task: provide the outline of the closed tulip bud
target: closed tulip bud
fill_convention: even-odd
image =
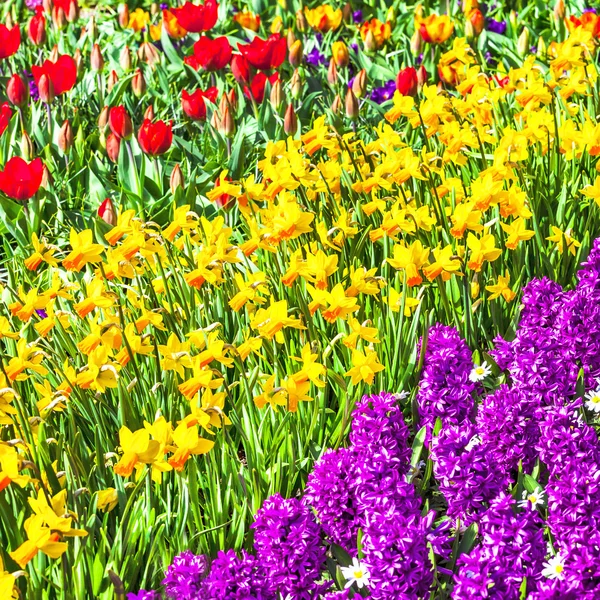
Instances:
[[[111,107],[109,112],[108,123],[112,133],[118,137],[126,140],[130,139],[133,133],[133,127],[131,119],[124,106]]]
[[[290,64],[294,67],[298,67],[302,63],[303,55],[303,46],[301,40],[296,40],[292,46],[289,50],[289,60]]]
[[[518,22],[517,13],[513,10],[511,10],[509,14],[509,18],[508,19],[514,31],[517,29]]]
[[[281,84],[278,79],[272,86],[270,94],[270,102],[274,109],[277,111],[282,104],[284,98]]]
[[[472,299],[476,299],[479,295],[480,290],[480,286],[477,280],[473,280],[470,286],[471,290],[471,297]]]
[[[49,60],[52,62],[56,62],[57,61],[60,54],[59,51],[58,46],[56,43],[53,47],[51,52],[49,56]]]
[[[152,121],[154,120],[155,116],[153,105],[149,105],[145,111],[144,114],[144,119],[148,119]]]
[[[44,163],[43,167],[42,176],[41,180],[40,187],[44,189],[49,189],[49,188],[52,184],[52,179],[49,171],[46,165]]]
[[[562,21],[565,17],[566,12],[565,9],[565,4],[564,0],[557,0],[554,6],[553,13],[555,19],[557,23]]]
[[[290,82],[290,86],[291,94],[293,99],[300,99],[302,92],[302,83],[298,69],[295,69]]]
[[[396,78],[396,88],[399,93],[404,96],[416,96],[418,89],[418,73],[414,67],[406,67],[399,72]]]
[[[219,130],[220,123],[220,119],[219,112],[220,111],[214,110],[211,117],[210,122],[211,127],[216,130]]]
[[[77,70],[78,76],[82,74],[84,66],[83,56],[82,55],[81,51],[78,47],[73,54],[73,59],[75,62]]]
[[[542,36],[540,36],[538,40],[537,47],[537,56],[540,58],[545,58],[547,53],[547,48],[546,43]]]
[[[126,72],[130,70],[132,62],[131,61],[131,53],[129,47],[125,46],[120,53],[119,62],[121,69]]]
[[[44,72],[39,79],[38,84],[38,90],[40,99],[47,104],[53,103],[55,97],[54,88],[52,82],[48,76]]]
[[[335,63],[338,68],[344,68],[348,66],[349,62],[349,52],[347,47],[345,43],[341,41],[333,42],[332,49],[332,57]]]
[[[352,21],[352,9],[351,4],[347,2],[342,9],[342,17],[344,21],[344,22],[349,23]]]
[[[117,163],[118,161],[120,149],[120,140],[117,136],[110,132],[106,140],[106,149],[108,157],[113,163]]]
[[[5,25],[7,28],[8,29],[12,29],[13,27],[13,23],[12,18],[10,12],[7,12],[5,19]]]
[[[152,16],[153,16],[157,15],[160,11],[160,8],[158,4],[159,3],[153,2],[151,5],[150,11]]]
[[[347,117],[353,120],[358,118],[359,112],[359,104],[358,99],[352,90],[353,89],[348,89],[345,100],[345,111]]]
[[[52,0],[42,0],[42,4],[44,12],[49,16],[52,10]]]
[[[389,26],[393,29],[395,27],[396,21],[396,12],[393,6],[390,6],[386,14],[386,21],[391,25]]]
[[[41,14],[35,14],[31,19],[28,26],[28,36],[33,45],[39,46],[45,43],[46,39],[46,28],[45,30],[46,21],[45,17]]]
[[[72,146],[74,139],[72,128],[68,120],[65,120],[59,132],[58,139],[58,145],[60,149],[63,154],[67,154]]]
[[[475,31],[473,25],[469,19],[465,23],[465,36],[467,40],[472,40],[475,36]]]
[[[296,13],[296,28],[297,28],[299,32],[303,33],[307,30],[308,26],[305,15],[302,9],[299,9]]]
[[[237,97],[235,88],[231,88],[227,94],[227,99],[231,110],[235,112],[237,109]]]
[[[342,102],[341,98],[339,94],[337,94],[334,99],[331,105],[331,109],[334,114],[339,114],[342,108]]]
[[[519,55],[524,57],[529,51],[529,30],[525,27],[519,37],[517,41],[517,51]]]
[[[138,59],[143,62],[146,62],[151,68],[160,61],[160,56],[156,47],[152,44],[148,42],[143,42],[138,50]]]
[[[103,71],[104,65],[104,61],[99,45],[95,42],[92,48],[90,62],[92,70],[99,72]]]
[[[270,29],[270,33],[272,34],[279,33],[282,31],[283,27],[283,22],[281,18],[282,17],[276,16],[275,17],[272,22]]]
[[[222,114],[218,129],[221,134],[226,137],[233,137],[235,130],[235,123],[230,110],[229,106],[226,106]]]
[[[366,52],[374,52],[377,48],[377,43],[374,37],[373,33],[370,28],[367,32],[364,42],[364,48]]]
[[[118,22],[121,28],[126,29],[129,25],[129,19],[130,21],[129,13],[129,9],[127,3],[120,3],[117,10],[118,14]]]
[[[469,14],[467,23],[470,23],[473,28],[474,36],[479,36],[484,28],[485,24],[485,18],[482,12],[478,8],[474,8]]]
[[[174,194],[178,188],[184,189],[184,180],[182,172],[180,166],[176,164],[171,174],[170,179],[170,189],[172,194]]]
[[[365,94],[367,86],[367,74],[365,69],[363,69],[355,76],[352,86],[352,90],[355,95],[360,98]]]
[[[297,39],[292,29],[288,29],[287,34],[287,44],[288,50],[290,49],[296,40]]]
[[[294,136],[298,129],[298,122],[296,114],[294,109],[293,104],[289,104],[286,110],[284,121],[284,132],[289,136]]]
[[[106,198],[101,204],[97,212],[98,216],[105,222],[109,225],[114,227],[117,222],[117,217],[116,213],[115,208],[110,198]]]
[[[145,93],[146,89],[146,83],[142,71],[138,68],[133,76],[131,84],[134,95],[139,98]]]
[[[223,115],[226,108],[229,107],[229,99],[226,93],[224,92],[221,96],[218,109],[220,114]]]
[[[27,105],[30,95],[28,87],[24,83],[21,77],[17,74],[13,74],[7,83],[6,92],[8,99],[13,105],[22,107]]]
[[[327,73],[327,79],[328,83],[332,86],[336,86],[338,79],[338,73],[336,63],[333,57],[330,61]]]
[[[412,54],[416,56],[420,54],[420,50],[422,42],[422,37],[419,30],[417,29],[411,38],[410,45],[410,49]]]
[[[420,90],[428,80],[428,74],[424,66],[422,64],[417,71],[418,90],[419,89]]]
[[[31,161],[34,154],[34,150],[32,141],[28,134],[23,130],[20,146],[21,150],[21,154],[24,160]]]
[[[92,15],[85,30],[89,35],[89,37],[93,40],[97,38],[97,34],[98,32],[96,24],[96,20],[94,15]]]
[[[71,23],[77,20],[79,15],[79,9],[78,5],[77,0],[71,0],[66,14],[67,21]]]
[[[52,11],[52,20],[54,28],[59,30],[63,28],[66,22],[66,17],[65,13],[63,9],[59,7],[55,7]]]
[[[108,92],[112,91],[112,90],[118,81],[118,76],[115,70],[111,70],[111,71],[108,77],[107,84],[107,88]]]
[[[105,129],[108,125],[109,121],[109,112],[110,110],[108,106],[104,106],[104,107],[101,112],[98,119],[98,126],[101,130]]]

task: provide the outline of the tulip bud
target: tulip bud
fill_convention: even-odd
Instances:
[[[120,149],[120,139],[111,132],[106,139],[106,148],[107,154],[109,158],[113,163],[117,163],[118,161]]]
[[[138,50],[138,59],[143,62],[146,62],[151,68],[160,61],[160,56],[155,46],[148,42],[143,42]]]
[[[47,104],[51,104],[54,100],[55,96],[54,89],[53,85],[49,77],[45,73],[39,78],[38,85],[38,90],[40,99]]]
[[[283,28],[283,22],[280,16],[275,16],[272,22],[270,29],[271,34],[280,33]]]
[[[231,88],[227,94],[227,98],[229,105],[234,113],[237,109],[237,99],[236,92],[235,88]]]
[[[153,105],[149,105],[145,111],[144,114],[144,120],[147,119],[153,121],[155,117],[154,108],[153,110]]]
[[[34,149],[32,141],[28,134],[24,131],[23,131],[20,145],[22,157],[27,161],[31,161],[34,154]]]
[[[566,12],[565,9],[565,4],[564,0],[557,0],[554,7],[553,12],[553,16],[557,23],[561,22],[565,17]]]
[[[396,88],[399,93],[404,96],[416,96],[418,89],[418,74],[414,67],[406,67],[399,72],[396,78]]]
[[[283,93],[280,81],[278,79],[272,86],[270,94],[270,102],[274,109],[277,111],[283,102]]]
[[[333,43],[332,48],[332,58],[338,68],[344,68],[348,66],[349,60],[349,52],[347,47],[344,42],[339,41]]]
[[[117,217],[115,209],[113,204],[110,198],[106,198],[101,204],[97,212],[98,216],[105,222],[110,225],[114,227],[117,222]]]
[[[118,77],[117,73],[113,70],[112,69],[108,77],[107,84],[107,89],[110,93],[118,81]]]
[[[223,115],[226,108],[229,107],[229,99],[226,93],[222,93],[219,104],[218,110],[221,115]]]
[[[525,27],[519,37],[517,41],[517,51],[519,55],[524,57],[528,53],[529,47],[529,30]]]
[[[59,51],[58,46],[56,43],[53,47],[51,52],[49,56],[49,60],[53,62],[57,61],[60,54]]]
[[[93,14],[90,19],[86,28],[84,28],[84,32],[88,32],[87,33],[92,40],[96,39],[98,31],[97,29],[95,16]]]
[[[129,13],[129,9],[127,3],[120,3],[117,10],[118,14],[118,22],[121,28],[126,29],[129,25],[129,19],[130,21]]]
[[[292,29],[288,29],[287,34],[287,44],[288,50],[290,49],[296,40],[296,37]]]
[[[27,104],[30,96],[29,89],[25,85],[21,77],[17,74],[13,74],[7,83],[6,92],[8,99],[13,105],[22,107]]]
[[[218,129],[221,134],[226,137],[233,137],[235,130],[235,123],[233,118],[231,114],[229,106],[226,106],[222,114]]]
[[[8,29],[12,29],[13,27],[13,23],[12,18],[10,12],[7,12],[5,19],[5,25]]]
[[[302,83],[298,69],[295,69],[290,82],[290,87],[292,98],[299,99],[302,93]]]
[[[471,40],[474,39],[475,35],[475,31],[473,25],[469,19],[465,23],[465,36],[467,40]]]
[[[98,126],[101,130],[105,129],[108,125],[109,117],[109,112],[110,110],[108,106],[104,106],[99,116],[98,121]]]
[[[352,89],[348,89],[345,100],[345,111],[347,117],[353,120],[358,118],[359,112],[359,104],[358,99]]]
[[[341,110],[342,106],[342,103],[341,98],[339,94],[337,94],[334,99],[331,105],[331,109],[334,114],[339,114]]]
[[[298,122],[296,114],[294,109],[293,104],[290,103],[287,108],[284,119],[284,131],[286,135],[290,136],[294,136],[298,129]]]
[[[211,117],[210,122],[211,127],[216,130],[219,130],[220,123],[220,119],[219,112],[220,111],[214,110]]]
[[[77,20],[79,13],[79,9],[78,5],[77,0],[71,0],[66,14],[67,21],[71,23]]]
[[[351,4],[347,2],[342,9],[342,17],[344,21],[344,22],[349,23],[352,21],[352,9]]]
[[[396,22],[396,12],[394,8],[394,6],[390,6],[386,14],[386,22],[388,22],[389,23],[391,28],[394,29]]]
[[[289,60],[290,64],[294,67],[298,67],[301,63],[303,58],[303,46],[301,40],[296,40],[292,46],[289,50]]]
[[[44,189],[49,189],[52,183],[52,179],[49,171],[46,165],[44,163],[43,167],[42,176],[40,187]]]
[[[99,45],[95,42],[92,48],[91,57],[90,61],[92,70],[100,73],[103,69],[104,65],[104,61]]]
[[[371,29],[369,29],[365,37],[364,43],[364,47],[366,52],[374,52],[377,48],[377,43],[374,37],[373,33]]]
[[[420,90],[428,80],[428,74],[424,66],[422,64],[417,71],[418,90],[419,89]]]
[[[302,9],[299,9],[296,13],[296,28],[297,28],[299,32],[303,33],[307,30],[308,26],[305,15]]]
[[[82,73],[84,65],[83,57],[79,48],[77,48],[73,54],[73,58],[75,62],[77,69],[78,76],[80,76]]]
[[[43,11],[49,16],[52,10],[52,0],[42,0]]]
[[[46,21],[43,15],[39,14],[35,14],[31,19],[28,26],[28,36],[33,45],[39,46],[45,43],[46,39],[46,32],[45,27]]]
[[[470,285],[471,297],[472,299],[476,299],[479,295],[480,289],[479,282],[478,284],[477,280],[473,280]]]
[[[182,172],[180,166],[176,164],[171,174],[170,179],[170,189],[172,194],[174,194],[178,188],[184,189],[184,181]]]
[[[419,29],[417,29],[411,38],[410,44],[410,48],[411,52],[414,56],[418,56],[420,54],[420,50],[422,42],[422,37],[420,33]]]
[[[338,79],[338,73],[336,63],[333,57],[330,61],[327,73],[327,79],[328,83],[332,86],[336,86]]]
[[[367,77],[366,70],[363,68],[356,76],[352,84],[352,90],[357,97],[360,98],[365,94],[367,86]]]
[[[122,50],[120,54],[119,61],[120,66],[125,73],[131,69],[131,53],[129,47],[125,46]]]
[[[508,19],[510,23],[513,30],[517,29],[518,22],[517,13],[513,10],[511,10],[509,14],[509,18]]]
[[[547,53],[547,48],[546,43],[543,37],[541,35],[538,39],[537,48],[537,56],[540,58],[545,58]]]
[[[477,8],[476,8],[470,12],[468,18],[467,23],[470,23],[473,29],[474,36],[479,36],[483,30],[485,25],[485,18],[482,12]]]
[[[146,83],[142,71],[138,68],[133,76],[131,84],[134,95],[139,98],[145,93],[146,89]]]
[[[68,120],[65,120],[59,132],[58,139],[58,145],[60,149],[63,154],[67,154],[72,146],[74,139],[72,128]]]
[[[154,1],[151,5],[150,10],[152,16],[154,16],[158,14],[160,10],[160,9],[159,5],[155,2]]]
[[[65,25],[66,19],[65,13],[63,9],[59,7],[55,7],[52,11],[52,20],[54,28],[58,30],[62,29]]]

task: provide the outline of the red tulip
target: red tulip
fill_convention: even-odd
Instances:
[[[205,98],[214,103],[218,95],[218,91],[216,87],[211,87],[205,91],[198,89],[191,94],[184,90],[182,90],[182,107],[185,114],[193,120],[206,120],[206,109]]]
[[[106,198],[101,204],[97,212],[98,216],[104,221],[110,225],[115,226],[117,221],[115,209],[113,204],[110,198]]]
[[[248,83],[250,80],[250,67],[248,62],[244,56],[240,54],[237,54],[232,57],[231,62],[231,69],[235,79],[239,84]]]
[[[268,80],[273,85],[279,78],[277,73],[275,73],[268,78],[266,74],[259,72],[253,78],[249,88],[246,86],[244,91],[247,97],[252,96],[256,102],[260,104],[263,101],[266,83]]]
[[[28,163],[20,157],[13,157],[5,165],[4,171],[0,171],[0,190],[9,197],[16,200],[27,200],[34,196],[38,191],[42,181],[44,166],[40,158],[37,158],[30,163]]]
[[[110,109],[108,120],[109,126],[112,132],[117,138],[129,140],[133,133],[133,128],[130,116],[128,114],[124,106],[117,106]]]
[[[0,109],[0,138],[4,132],[7,128],[9,124],[10,120],[12,116],[12,111],[7,103],[3,103]]]
[[[418,89],[418,83],[417,72],[414,67],[406,67],[399,72],[396,79],[396,88],[399,93],[404,96],[415,96]]]
[[[216,71],[221,69],[230,62],[232,53],[232,49],[226,37],[220,37],[213,39],[203,36],[194,44],[194,55],[185,58],[185,62],[197,70],[202,68],[208,71]]]
[[[8,57],[16,53],[19,48],[21,39],[19,25],[14,25],[12,29],[9,30],[4,24],[0,24],[0,60]]]
[[[174,8],[170,10],[175,16],[179,25],[189,32],[198,33],[212,29],[216,23],[218,15],[218,4],[213,0],[205,0],[204,5],[195,5],[191,2],[187,1],[182,8]]]
[[[115,135],[114,133],[110,133],[106,140],[106,149],[108,157],[113,163],[117,163],[119,158],[120,148],[120,138]]]
[[[138,141],[143,152],[151,156],[157,156],[165,153],[170,147],[172,143],[172,123],[167,124],[161,120],[153,122],[149,119],[145,119],[138,133]]]
[[[11,103],[16,106],[22,106],[26,105],[29,99],[30,95],[28,86],[25,85],[21,77],[17,74],[13,74],[7,83],[6,92],[8,98]]]
[[[39,46],[43,44],[46,40],[46,32],[45,28],[46,24],[46,20],[43,13],[43,8],[40,6],[36,6],[36,14],[31,19],[28,26],[28,36],[30,40],[34,45]]]
[[[75,61],[71,56],[65,55],[60,55],[55,63],[47,59],[41,66],[32,66],[32,71],[36,85],[37,85],[42,75],[46,74],[52,83],[53,89],[56,96],[61,95],[71,90],[75,84],[77,79],[77,65]]]
[[[259,37],[255,37],[250,44],[238,44],[238,48],[247,60],[249,64],[260,70],[267,70],[279,67],[285,59],[287,52],[287,46],[286,39],[281,37],[279,33],[270,35],[267,40],[263,40]]]

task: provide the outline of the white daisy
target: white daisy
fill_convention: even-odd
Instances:
[[[529,493],[524,490],[522,494],[522,500],[518,504],[520,507],[525,508],[530,504],[532,510],[535,510],[538,505],[543,505],[544,501],[545,492],[538,486],[533,492]]]
[[[340,567],[343,575],[347,581],[346,588],[351,587],[355,581],[360,590],[363,586],[368,586],[369,582],[369,574],[367,570],[359,561],[355,556],[351,565],[347,567]]]
[[[549,579],[563,579],[564,563],[564,559],[560,553],[548,559],[548,562],[543,563],[544,568],[542,572],[542,575]]]
[[[490,365],[485,361],[480,365],[476,366],[470,371],[469,380],[473,382],[477,382],[481,381],[491,374],[492,369]]]
[[[585,405],[589,410],[596,413],[600,412],[600,388],[597,388],[596,390],[589,392],[584,396],[586,400]]]

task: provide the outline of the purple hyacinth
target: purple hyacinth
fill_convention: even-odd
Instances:
[[[473,368],[471,353],[466,343],[454,328],[437,324],[430,328],[425,354],[424,365],[417,396],[417,401],[422,425],[427,425],[429,436],[437,419],[441,419],[443,425],[460,423],[473,415],[474,408],[473,393],[479,388],[478,384],[470,381],[469,376]]]
[[[487,30],[500,35],[504,35],[506,31],[507,27],[506,21],[498,21],[492,18],[486,19],[486,24]]]
[[[431,457],[434,462],[434,474],[439,484],[439,488],[448,503],[447,516],[460,518],[461,524],[467,525],[474,520],[487,508],[488,503],[504,490],[508,482],[506,477],[498,467],[488,447],[482,443],[473,424],[467,421],[459,425],[449,425],[442,429],[438,436],[433,439],[431,446]]]
[[[153,591],[140,590],[137,594],[135,593],[127,593],[127,600],[161,600],[161,595],[159,592]]]
[[[285,499],[276,494],[267,499],[257,514],[253,525],[254,533],[254,544],[257,559],[266,572],[271,591],[280,593],[284,597],[289,594],[293,598],[299,600],[315,600],[331,586],[330,582],[319,584],[326,557],[321,538],[321,530],[310,508],[296,499]]]
[[[25,0],[25,4],[29,10],[35,11],[36,7],[41,7],[43,4],[43,0]]]
[[[217,557],[212,563],[210,574],[206,580],[208,598],[235,600],[275,600],[276,596],[271,590],[265,572],[255,557],[243,551],[240,557],[232,549],[225,552],[220,551]]]
[[[381,104],[386,101],[392,99],[396,90],[396,84],[394,80],[390,80],[380,87],[374,88],[371,93],[371,98],[375,103]]]
[[[205,581],[209,568],[209,563],[207,558],[203,555],[195,555],[189,550],[181,553],[175,557],[166,572],[166,576],[162,582],[167,597],[176,600],[195,600],[207,593]]]

